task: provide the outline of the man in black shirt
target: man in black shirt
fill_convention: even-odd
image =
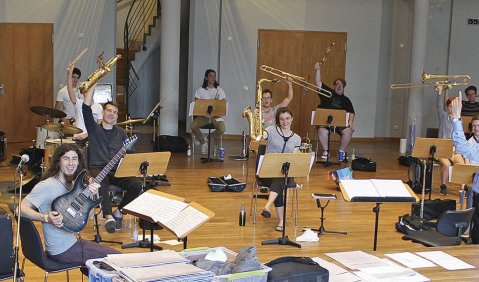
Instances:
[[[316,72],[316,83],[318,88],[330,91],[333,95],[329,98],[318,94],[320,102],[319,108],[330,109],[339,109],[346,110],[348,115],[347,120],[348,122],[347,127],[336,127],[334,131],[341,136],[341,140],[338,153],[338,161],[343,162],[345,155],[345,150],[351,139],[354,131],[354,121],[355,115],[354,108],[349,98],[344,95],[344,88],[346,85],[346,80],[338,78],[333,81],[334,85],[334,90],[322,83],[320,73],[320,66],[317,62],[315,66]],[[321,126],[318,129],[318,133],[319,139],[324,151],[320,158],[326,159],[329,153],[328,142],[328,128]]]
[[[88,164],[90,173],[95,176],[103,169],[123,146],[123,141],[128,138],[126,132],[121,128],[115,125],[118,117],[118,103],[111,101],[106,103],[103,107],[103,119],[101,124],[97,124],[93,117],[91,106],[93,102],[92,91],[88,91],[84,98],[82,109],[85,125],[89,134],[88,159]],[[113,233],[122,229],[122,216],[121,209],[139,195],[142,189],[142,184],[141,180],[135,177],[127,177],[119,178],[114,176],[117,166],[116,164],[100,184],[101,186],[99,192],[103,197],[102,208],[103,216],[106,218],[105,227],[109,233]],[[112,213],[112,208],[108,190],[110,183],[127,191],[126,192],[116,211]]]

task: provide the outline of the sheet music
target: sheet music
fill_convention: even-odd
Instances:
[[[161,281],[168,281],[167,279],[173,279],[170,281],[189,281],[195,281],[195,275],[201,275],[198,277],[204,278],[204,279],[208,278],[212,279],[212,273],[199,268],[191,264],[181,263],[176,264],[163,265],[148,267],[148,269],[136,268],[124,268],[120,270],[120,273],[133,281],[158,281],[162,278],[166,280]]]
[[[192,206],[188,206],[188,207],[184,209],[174,217],[168,221],[163,224],[175,233],[177,237],[182,238],[184,234],[193,229],[208,219],[208,216],[203,213]]]
[[[111,263],[119,267],[137,267],[164,264],[182,262],[187,262],[184,257],[180,255],[176,252],[172,250],[163,250],[155,252],[134,253],[122,254],[109,254],[105,259],[106,263]]]
[[[377,189],[379,193],[382,197],[409,197],[411,196],[407,189],[405,189],[405,187],[404,183],[400,180],[395,180],[375,179],[371,179],[371,181]]]
[[[397,253],[385,254],[385,256],[389,257],[406,266],[406,267],[413,268],[431,267],[435,267],[436,265],[430,261],[423,258],[415,254],[408,252],[399,252],[401,253]]]
[[[417,252],[415,253],[441,266],[446,269],[451,270],[466,269],[475,268],[475,267],[457,258],[442,251],[430,251],[426,252]]]
[[[145,215],[150,217],[153,219],[158,213],[162,212],[161,209],[163,209],[167,204],[173,200],[157,195],[150,193],[143,193],[134,200],[125,206],[126,209],[136,213]]]
[[[358,180],[340,180],[340,181],[343,185],[343,186],[347,191],[348,196],[349,194],[350,199],[353,199],[355,197],[377,197],[379,196],[378,192],[372,182],[368,179],[362,179]]]
[[[167,222],[174,217],[181,211],[187,207],[188,205],[187,203],[175,200],[170,200],[170,202],[163,206],[160,213],[155,214],[155,215],[156,216],[152,217],[154,221],[162,223],[166,223]]]
[[[258,160],[258,164],[257,168],[256,175],[258,175],[264,159],[264,155],[260,155]]]
[[[366,253],[362,251],[348,251],[346,252],[326,253],[324,254],[328,256],[342,264],[347,267],[354,270],[362,268],[375,267],[382,267],[390,265],[379,258],[375,256]]]
[[[384,197],[382,198],[391,197],[412,197],[406,187],[401,180],[374,179],[373,179],[361,179],[357,180],[340,180],[344,188],[352,201],[354,197]]]
[[[329,281],[332,282],[354,282],[361,281],[361,279],[354,274],[335,264],[318,257],[313,257],[312,260],[316,262],[321,266],[325,268],[329,271]]]

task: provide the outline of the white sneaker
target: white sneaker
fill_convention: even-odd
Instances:
[[[321,155],[321,159],[327,159],[328,157],[328,153],[329,155],[328,151],[323,151],[323,154]]]
[[[201,153],[204,155],[208,154],[208,142],[206,142],[202,144],[201,149]]]

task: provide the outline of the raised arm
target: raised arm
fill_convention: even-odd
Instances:
[[[95,84],[89,89],[88,90],[85,94],[83,103],[88,106],[91,106],[93,103],[93,97],[94,91],[96,87],[97,84]]]
[[[76,104],[77,99],[75,94],[75,90],[73,86],[73,78],[72,80],[73,71],[75,64],[74,62],[70,62],[67,68],[67,89],[69,96],[70,99],[73,104]]]
[[[287,107],[292,100],[293,98],[293,90],[292,81],[291,77],[287,76],[285,81],[288,85],[288,96],[284,98],[282,102],[280,103],[281,107]]]

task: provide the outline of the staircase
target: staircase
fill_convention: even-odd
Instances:
[[[123,55],[117,62],[116,82],[117,88],[117,101],[119,104],[119,114],[118,121],[124,121],[128,112],[128,101],[131,96],[134,95],[139,81],[139,78],[132,64],[135,59],[137,52],[148,50],[146,44],[147,37],[151,35],[152,28],[156,26],[160,15],[160,4],[159,0],[132,0],[125,22],[124,29],[124,48],[117,48],[117,54]]]

